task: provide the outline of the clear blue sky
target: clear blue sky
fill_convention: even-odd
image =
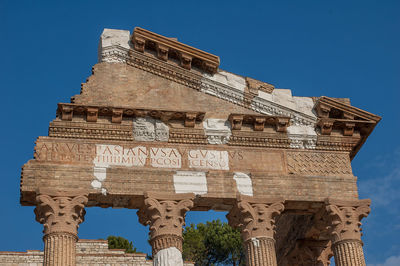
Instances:
[[[354,106],[382,116],[382,120],[353,161],[353,170],[358,179],[361,198],[371,198],[373,202],[371,216],[363,220],[365,251],[368,265],[400,265],[400,145],[399,141],[400,57],[400,1],[261,1],[257,2],[213,1],[77,1],[0,1],[0,72],[2,107],[2,126],[0,131],[2,143],[1,163],[0,210],[0,250],[42,249],[42,226],[34,220],[33,207],[20,207],[19,200],[20,167],[33,156],[34,142],[37,136],[47,135],[48,123],[54,118],[58,102],[69,102],[71,96],[79,93],[81,84],[90,75],[92,66],[96,64],[98,40],[103,28],[132,29],[139,26],[166,36],[178,37],[180,41],[220,56],[222,69],[271,83],[280,88],[290,88],[296,96],[314,96],[349,97]],[[132,240],[139,250],[149,253],[151,249],[147,243],[147,229],[138,223],[135,211],[110,209],[88,208],[85,221],[78,232],[81,238],[104,238],[111,234],[120,235]],[[225,215],[196,212],[190,212],[187,219],[187,223],[202,221]],[[397,260],[398,264],[389,263]]]

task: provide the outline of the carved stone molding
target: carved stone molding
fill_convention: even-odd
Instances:
[[[263,147],[278,148],[283,148],[290,149],[290,140],[288,139],[286,134],[278,133],[279,134],[274,133],[272,134],[264,132],[248,131],[244,131],[234,130],[227,145],[238,146]]]
[[[196,144],[207,144],[207,138],[202,129],[197,129],[191,128],[193,129],[185,128],[170,128],[170,130],[168,142],[171,143],[175,143]]]
[[[330,266],[330,260],[333,255],[331,247],[331,242],[328,240],[307,240],[301,239],[303,240],[297,240],[296,245],[294,249],[288,256],[288,261],[287,265],[294,266]]]
[[[101,61],[108,62],[118,62],[125,63],[131,66],[162,77],[219,98],[232,103],[243,107],[263,114],[285,116],[291,117],[291,121],[297,125],[303,125],[314,126],[316,121],[315,118],[303,113],[256,96],[254,89],[253,97],[251,97],[251,104],[245,101],[243,92],[234,88],[208,78],[208,77],[192,71],[188,71],[183,68],[155,58],[150,54],[144,54],[144,39],[143,44],[143,51],[141,51],[142,48],[136,47],[136,41],[134,49],[127,49],[121,46],[115,45],[104,47],[101,52]],[[265,86],[267,91],[270,90],[267,85],[257,87],[263,92]]]
[[[152,245],[154,254],[154,249],[160,249],[159,245],[164,246],[164,245],[159,244],[164,242],[166,246],[170,247],[172,245],[181,250],[181,243],[176,245],[176,237],[182,239],[182,231],[185,224],[185,213],[193,207],[194,193],[177,194],[173,195],[160,193],[149,193],[144,194],[144,203],[137,213],[141,224],[150,226],[149,230],[150,242]],[[175,237],[170,237],[171,235]]]
[[[69,233],[76,236],[79,224],[84,221],[85,210],[84,207],[88,200],[87,195],[67,196],[63,196],[62,194],[54,196],[50,196],[45,194],[40,194],[36,197],[37,207],[35,208],[36,220],[40,223],[44,225],[44,234],[46,235],[54,233]]]
[[[258,93],[258,90],[268,93],[272,93],[272,91],[276,88],[271,84],[267,83],[257,80],[247,77],[246,76],[246,80],[249,90],[249,92],[256,95],[257,97]]]
[[[228,118],[232,126],[232,130],[241,130],[243,124],[249,124],[253,125],[253,131],[264,131],[265,125],[273,125],[275,130],[278,132],[286,132],[286,130],[289,125],[290,117],[277,116],[257,115],[230,114]]]
[[[199,123],[203,121],[205,113],[204,112],[190,111],[178,111],[168,110],[148,109],[122,108],[117,108],[110,106],[90,106],[71,103],[58,103],[57,116],[62,119],[60,120],[71,121],[75,115],[86,115],[87,122],[96,122],[99,115],[111,118],[112,123],[121,123],[123,117],[133,118],[134,117],[144,117],[148,116],[166,122],[170,120],[181,120],[186,127],[194,127],[195,123]]]
[[[326,211],[328,212],[330,225],[330,231],[332,238],[332,242],[334,245],[340,241],[351,240],[361,241],[362,232],[361,227],[361,222],[360,222],[363,217],[367,217],[370,212],[370,206],[371,202],[369,199],[352,201],[346,201],[332,200],[328,199],[326,202]]]
[[[275,218],[278,215],[284,210],[283,199],[271,199],[257,198],[239,195],[236,203],[227,216],[230,225],[236,228],[240,228],[244,242],[248,241],[254,238],[274,238]]]
[[[153,238],[149,241],[151,245],[153,250],[153,254],[156,254],[161,250],[173,247],[177,248],[181,253],[182,251],[182,246],[183,238],[180,236],[174,235],[170,234],[172,235],[160,235],[156,237]]]
[[[213,73],[217,72],[220,61],[219,57],[179,42],[175,39],[169,38],[163,36],[138,27],[135,27],[131,40],[134,45],[134,49],[140,52],[144,52],[147,49],[152,50],[156,50],[158,58],[164,61],[169,61],[169,56],[174,59],[174,57],[180,59],[182,68],[190,70],[193,64],[207,72]]]
[[[87,123],[79,121],[65,121],[55,120],[50,122],[49,129],[49,137],[68,138],[96,139],[108,140],[112,140],[133,141],[134,139],[132,125],[127,125],[107,123]]]
[[[381,119],[381,117],[352,106],[348,103],[345,103],[333,98],[322,96],[317,101],[314,107],[319,118],[317,124],[322,135],[330,135],[335,130],[345,136],[360,138],[357,143],[353,148],[350,154],[351,158],[353,158],[374,128]]]

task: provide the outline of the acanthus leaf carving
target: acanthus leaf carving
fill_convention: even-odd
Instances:
[[[160,193],[146,193],[143,206],[138,212],[139,220],[141,224],[150,226],[150,230],[149,234],[151,239],[155,238],[162,235],[175,235],[181,237],[183,228],[185,224],[185,217],[186,213],[193,205],[194,194],[190,193],[181,195],[175,199],[172,197],[163,195]]]
[[[40,223],[44,225],[44,235],[57,232],[66,232],[77,236],[77,230],[79,226],[84,220],[85,211],[84,207],[88,200],[87,195],[79,195],[74,197],[66,196],[51,196],[43,194],[39,194],[36,198],[37,203],[37,207],[35,208],[36,220]]]
[[[371,202],[368,198],[367,200],[351,201],[342,201],[326,200],[326,210],[328,213],[330,221],[330,232],[332,236],[332,240],[334,244],[340,241],[345,240],[357,240],[361,241],[362,232],[361,225],[361,219],[368,216],[370,212],[370,204]]]
[[[238,197],[237,203],[228,214],[227,217],[230,225],[237,228],[240,228],[242,232],[242,237],[245,242],[254,238],[274,238],[275,222],[275,217],[281,213],[284,209],[283,200],[279,199],[269,200],[271,199],[261,199],[243,196],[242,195]]]

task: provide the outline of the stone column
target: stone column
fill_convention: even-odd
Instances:
[[[296,245],[294,249],[288,256],[288,261],[285,265],[296,266],[330,266],[330,259],[333,255],[331,248],[331,242],[328,240],[309,240],[303,239],[301,240],[297,240]]]
[[[230,225],[241,229],[242,237],[246,255],[246,264],[249,266],[276,266],[277,264],[274,235],[275,221],[275,216],[279,215],[284,210],[283,199],[270,199],[256,198],[240,195],[237,199],[236,203],[227,216]]]
[[[370,212],[370,205],[371,201],[368,199],[366,200],[347,201],[335,200],[326,200],[326,209],[328,213],[330,226],[330,230],[335,261],[336,266],[364,266],[366,265],[363,252],[361,237],[362,235],[360,226],[362,217],[367,217]]]
[[[77,234],[77,230],[81,222],[83,222],[85,213],[84,207],[88,200],[87,195],[81,195],[67,196],[62,193],[52,193],[51,195],[47,194],[40,194],[36,197],[37,207],[35,208],[36,220],[44,225],[44,235],[43,239],[44,243],[44,260],[43,265],[48,266],[72,266],[76,265],[76,257],[75,253],[76,247],[76,243],[78,239]]]
[[[183,227],[185,224],[185,215],[188,210],[193,207],[193,201],[195,196],[193,193],[179,194],[145,193],[144,196],[144,203],[142,207],[137,213],[139,217],[139,222],[144,225],[150,225],[149,231],[150,238],[149,242],[152,247],[153,265],[158,266],[183,266],[182,251],[182,244],[183,240],[182,235]]]

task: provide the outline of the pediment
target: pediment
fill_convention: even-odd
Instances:
[[[137,27],[131,36],[130,31],[104,30],[100,41],[99,63],[94,66],[93,73],[82,86],[81,93],[72,98],[72,104],[60,104],[58,110],[58,120],[73,121],[72,116],[84,116],[88,122],[107,119],[113,123],[121,123],[124,119],[130,123],[136,117],[155,119],[168,123],[172,130],[170,142],[181,142],[219,144],[306,149],[336,150],[350,153],[353,158],[381,117],[351,106],[348,100],[325,97],[301,97],[293,96],[291,90],[275,88],[272,84],[228,72],[219,68],[219,57],[181,43],[176,40],[162,36]],[[108,136],[97,136],[107,139],[119,139],[132,140],[131,128],[123,123],[119,126],[125,133],[126,137]],[[51,136],[67,137],[56,128],[60,121],[56,120],[50,125]],[[84,138],[93,133],[89,130],[87,134],[75,134]]]
[[[206,117],[227,119],[230,113],[234,113],[255,114],[256,112],[250,109],[203,92],[185,85],[137,68],[120,64],[101,63],[94,66],[93,70],[93,74],[82,86],[82,94],[74,96],[73,103],[81,105],[96,106],[101,106],[110,108],[139,109],[152,109],[167,110],[181,112],[193,111],[206,113]]]

